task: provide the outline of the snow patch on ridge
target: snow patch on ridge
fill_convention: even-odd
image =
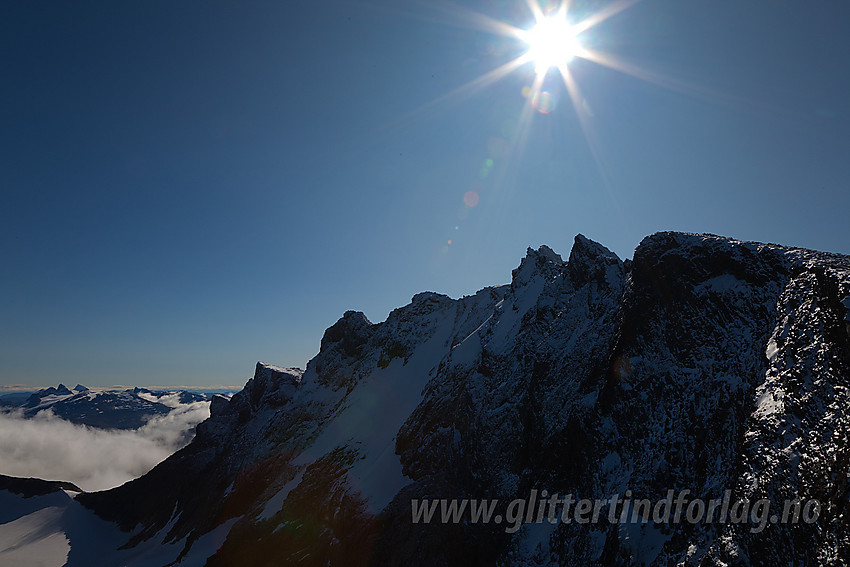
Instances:
[[[23,567],[36,566],[60,566],[66,563],[71,548],[68,539],[62,531],[56,528],[63,516],[63,510],[57,506],[50,506],[36,511],[5,524],[0,532],[0,564]]]
[[[709,291],[717,293],[723,293],[738,292],[744,289],[747,283],[730,274],[724,274],[709,279],[697,286],[694,291]]]
[[[229,519],[212,530],[198,538],[191,547],[187,555],[182,558],[177,564],[181,567],[202,567],[207,564],[207,559],[216,553],[223,544],[232,527],[243,517],[238,517]]]
[[[268,500],[261,513],[259,514],[258,519],[262,520],[266,520],[271,518],[281,510],[283,503],[291,491],[299,485],[303,477],[306,467],[302,467],[298,472],[293,479],[288,482],[274,495]]]
[[[771,338],[767,345],[765,354],[767,359],[770,361],[772,361],[776,355],[778,353],[779,349],[776,342],[774,338]]]
[[[292,462],[296,465],[308,465],[338,447],[346,446],[358,450],[359,457],[347,474],[353,485],[368,502],[370,512],[378,513],[399,490],[411,482],[402,472],[401,462],[395,451],[395,437],[398,430],[420,402],[422,389],[433,375],[432,371],[444,355],[452,337],[455,309],[433,312],[435,333],[412,353],[406,362],[400,357],[392,359],[386,368],[378,368],[362,379],[344,401],[344,407],[328,424],[313,444]]]

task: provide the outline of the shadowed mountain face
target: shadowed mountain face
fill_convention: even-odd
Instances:
[[[5,475],[0,475],[0,490],[5,490],[20,495],[24,498],[29,498],[48,494],[62,490],[71,491],[79,493],[83,491],[73,483],[61,481],[48,481],[36,478],[26,478],[12,477]]]
[[[132,547],[157,536],[189,553],[198,538],[224,523],[232,527],[207,565],[665,565],[815,565],[850,562],[850,538],[846,523],[850,361],[850,257],[707,236],[662,232],[645,238],[629,263],[579,234],[567,262],[545,246],[528,252],[507,285],[488,288],[458,300],[426,291],[376,325],[359,312],[348,312],[322,337],[321,350],[304,371],[258,364],[253,379],[233,398],[213,398],[210,418],[199,425],[193,442],[139,479],[110,491],[80,495],[77,500],[128,532],[126,546]],[[413,523],[412,501],[424,498],[498,499],[500,515],[510,501],[537,491],[596,500],[627,497],[657,502],[687,489],[692,499],[768,500],[778,513],[785,499],[817,500],[821,513],[810,522],[754,524],[725,522],[621,522],[604,507],[595,523],[532,521],[509,531],[504,523],[466,521]]]

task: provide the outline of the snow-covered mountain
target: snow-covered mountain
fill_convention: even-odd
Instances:
[[[25,417],[32,417],[43,410],[50,410],[57,416],[73,423],[104,429],[137,429],[154,417],[166,415],[181,405],[210,400],[205,394],[187,391],[161,391],[138,388],[122,390],[91,390],[79,384],[72,390],[67,388],[63,383],[58,386],[39,390],[25,398],[17,397],[8,397],[2,405],[7,408],[21,408]]]
[[[193,441],[144,476],[115,489],[48,504],[85,520],[53,523],[43,534],[65,533],[68,565],[88,565],[94,556],[104,565],[617,565],[840,565],[850,562],[850,535],[847,522],[850,413],[850,257],[705,235],[665,232],[648,236],[625,263],[604,247],[578,235],[567,262],[546,246],[528,252],[508,283],[456,300],[433,292],[420,293],[378,325],[351,310],[324,333],[319,354],[302,371],[258,363],[253,378],[233,398],[214,397],[209,419],[199,424]],[[546,498],[542,490],[594,502],[617,496],[656,502],[683,491],[706,502],[726,495],[736,502],[800,500],[819,503],[818,515],[793,523],[767,521],[757,530],[752,523],[671,521],[621,522],[603,504],[596,522],[548,521],[532,501],[527,517],[511,531],[504,522],[475,520],[414,522],[415,506],[427,499],[499,499],[499,520],[508,518],[504,505],[519,498]],[[89,526],[87,539],[61,526]],[[94,552],[91,533],[108,533]]]

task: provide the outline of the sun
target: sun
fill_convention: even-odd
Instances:
[[[534,27],[524,32],[521,37],[528,45],[528,50],[525,55],[525,59],[533,63],[538,74],[545,74],[550,68],[561,68],[583,52],[583,48],[579,39],[576,28],[567,21],[565,10],[558,10],[556,13],[539,17]]]
[[[522,87],[521,92],[526,101],[517,124],[518,140],[522,144],[533,110],[547,115],[554,109],[560,96],[555,90],[566,93],[576,112],[589,143],[592,112],[581,91],[572,63],[577,60],[593,63],[676,90],[695,90],[687,84],[646,70],[599,50],[598,25],[629,8],[641,0],[612,0],[599,10],[590,12],[571,10],[573,0],[524,0],[532,15],[531,26],[523,28],[478,12],[452,5],[442,8],[457,18],[457,25],[494,34],[516,43],[516,56],[445,94],[425,104],[414,113],[419,113],[453,99],[463,98],[479,91],[524,68],[532,67],[534,72],[531,83]],[[503,52],[501,40],[491,46],[494,53]],[[557,75],[563,83],[563,88],[549,79],[551,75]],[[514,43],[506,50],[513,51]]]

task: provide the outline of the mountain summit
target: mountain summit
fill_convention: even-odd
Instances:
[[[151,545],[174,551],[164,563],[192,558],[209,566],[240,565],[817,565],[850,563],[847,466],[850,423],[850,257],[705,235],[663,232],[644,238],[630,263],[579,234],[567,261],[546,246],[528,252],[508,283],[457,300],[432,292],[420,293],[377,325],[351,310],[325,332],[320,351],[304,371],[258,363],[253,378],[231,399],[216,397],[193,442],[141,478],[109,491],[79,495],[76,500],[125,531],[122,556]],[[615,497],[673,504],[673,494],[707,502],[725,497],[729,517],[752,505],[751,521],[679,521],[621,520]],[[456,522],[441,520],[446,504],[426,523],[420,511],[434,501],[499,503],[491,522],[473,519],[468,509]],[[537,502],[565,494],[599,506],[594,521],[562,521]],[[755,502],[770,502],[777,515],[787,499],[816,504],[795,522],[756,516]],[[528,513],[509,527],[510,503],[520,498]],[[68,565],[84,564],[72,541]]]

